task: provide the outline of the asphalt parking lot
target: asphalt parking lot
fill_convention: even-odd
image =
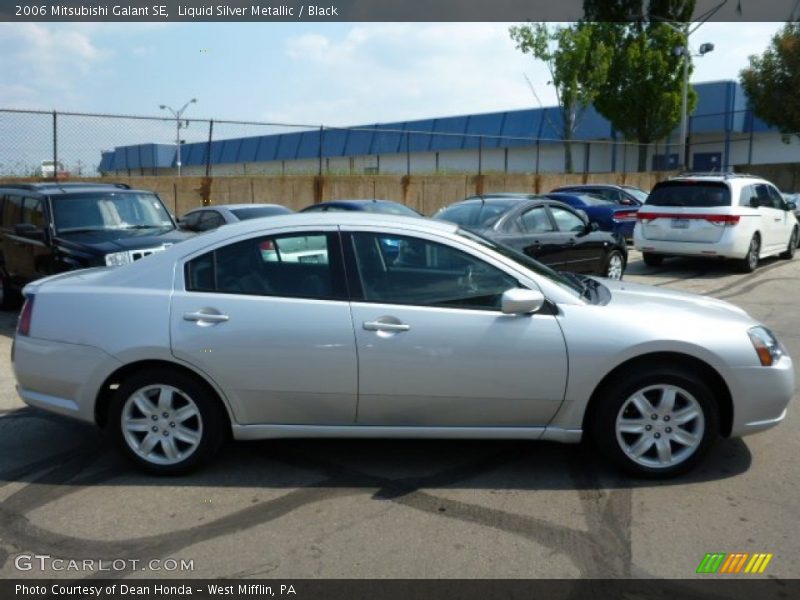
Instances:
[[[178,577],[188,573],[142,570],[140,566],[110,572],[17,570],[15,556],[36,553],[67,559],[192,559],[192,576],[285,578],[366,577],[427,578],[692,577],[706,552],[766,552],[775,554],[764,577],[800,578],[800,526],[797,503],[800,493],[800,417],[796,399],[785,422],[776,429],[743,440],[724,440],[691,476],[667,482],[631,481],[616,475],[584,447],[531,442],[421,441],[276,441],[229,444],[214,463],[197,474],[175,479],[147,477],[131,469],[99,433],[88,427],[24,407],[16,395],[8,358],[15,315],[0,312],[0,513],[0,576],[5,577]],[[735,303],[772,328],[800,364],[800,261],[768,260],[752,275],[737,274],[731,266],[713,261],[673,260],[656,269],[645,266],[634,251],[626,279],[711,295]]]

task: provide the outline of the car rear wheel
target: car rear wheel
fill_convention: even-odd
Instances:
[[[797,226],[795,227],[790,238],[787,249],[784,253],[780,254],[781,258],[788,259],[788,260],[793,259],[798,245],[798,241],[799,235]]]
[[[644,252],[642,256],[644,263],[648,266],[660,266],[664,260],[664,256],[662,255],[655,254]]]
[[[747,273],[755,271],[759,264],[760,244],[760,238],[758,234],[755,234],[751,240],[746,256],[739,261],[739,271]]]
[[[184,373],[167,369],[156,369],[134,374],[122,383],[112,399],[111,423],[114,434],[123,452],[141,468],[155,474],[174,475],[186,473],[212,458],[219,448],[224,438],[225,413],[212,392],[194,378]]]
[[[625,267],[625,259],[621,252],[614,250],[608,256],[603,274],[607,278],[615,280],[620,280],[623,278]]]
[[[709,388],[689,370],[659,367],[650,369],[605,390],[590,424],[591,436],[601,452],[623,471],[638,477],[665,478],[680,475],[692,469],[709,449],[718,435],[719,423],[717,403]]]

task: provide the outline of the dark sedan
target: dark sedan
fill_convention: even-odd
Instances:
[[[627,261],[627,250],[624,237],[615,233],[597,230],[597,225],[589,223],[587,218],[566,204],[543,197],[520,195],[472,197],[439,210],[432,218],[453,222],[513,248],[555,269],[577,273],[596,274],[615,279],[622,279]]]
[[[311,205],[301,210],[300,212],[324,212],[347,211],[359,211],[404,216],[422,216],[419,212],[403,204],[391,200],[369,199],[356,199],[354,200],[341,200],[327,201]]]
[[[577,193],[559,192],[554,192],[545,195],[549,198],[562,202],[585,212],[591,221],[597,223],[601,230],[614,232],[622,235],[627,239],[632,239],[637,214],[639,206],[622,206],[610,200],[591,195]]]

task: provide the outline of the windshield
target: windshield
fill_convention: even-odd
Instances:
[[[718,207],[731,205],[731,196],[728,187],[723,183],[687,180],[689,181],[668,181],[657,184],[648,197],[645,205],[649,206],[692,207]]]
[[[233,209],[231,212],[240,220],[245,220],[263,217],[289,214],[293,213],[290,209],[279,206],[268,206],[264,207],[252,207],[237,209]]]
[[[472,231],[465,229],[459,229],[458,234],[468,239],[491,249],[501,255],[512,260],[524,268],[537,274],[545,277],[557,284],[580,296],[584,293],[584,288],[580,280],[555,271],[549,267],[508,246],[494,241]]]
[[[59,233],[83,231],[164,228],[174,228],[173,222],[167,210],[155,194],[135,193],[96,193],[92,194],[57,197],[53,200],[54,226]]]
[[[624,187],[625,191],[636,198],[636,199],[642,203],[645,203],[649,195],[648,193],[638,188],[630,187]]]

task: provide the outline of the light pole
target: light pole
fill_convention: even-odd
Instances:
[[[704,43],[700,46],[698,54],[692,55],[688,45],[688,38],[692,31],[682,31],[677,27],[668,22],[664,23],[685,35],[685,45],[674,47],[675,56],[683,56],[683,75],[680,138],[681,147],[680,154],[682,171],[688,170],[688,150],[687,146],[688,140],[688,98],[689,76],[689,65],[691,56],[701,57],[714,50],[714,44],[710,43]]]
[[[177,111],[167,105],[161,105],[158,107],[162,110],[167,110],[172,114],[176,121],[176,157],[177,175],[181,177],[181,148],[180,131],[182,127],[184,128],[188,127],[188,121],[182,126],[181,119],[183,114],[190,104],[197,102],[196,98],[193,98],[186,103]]]

